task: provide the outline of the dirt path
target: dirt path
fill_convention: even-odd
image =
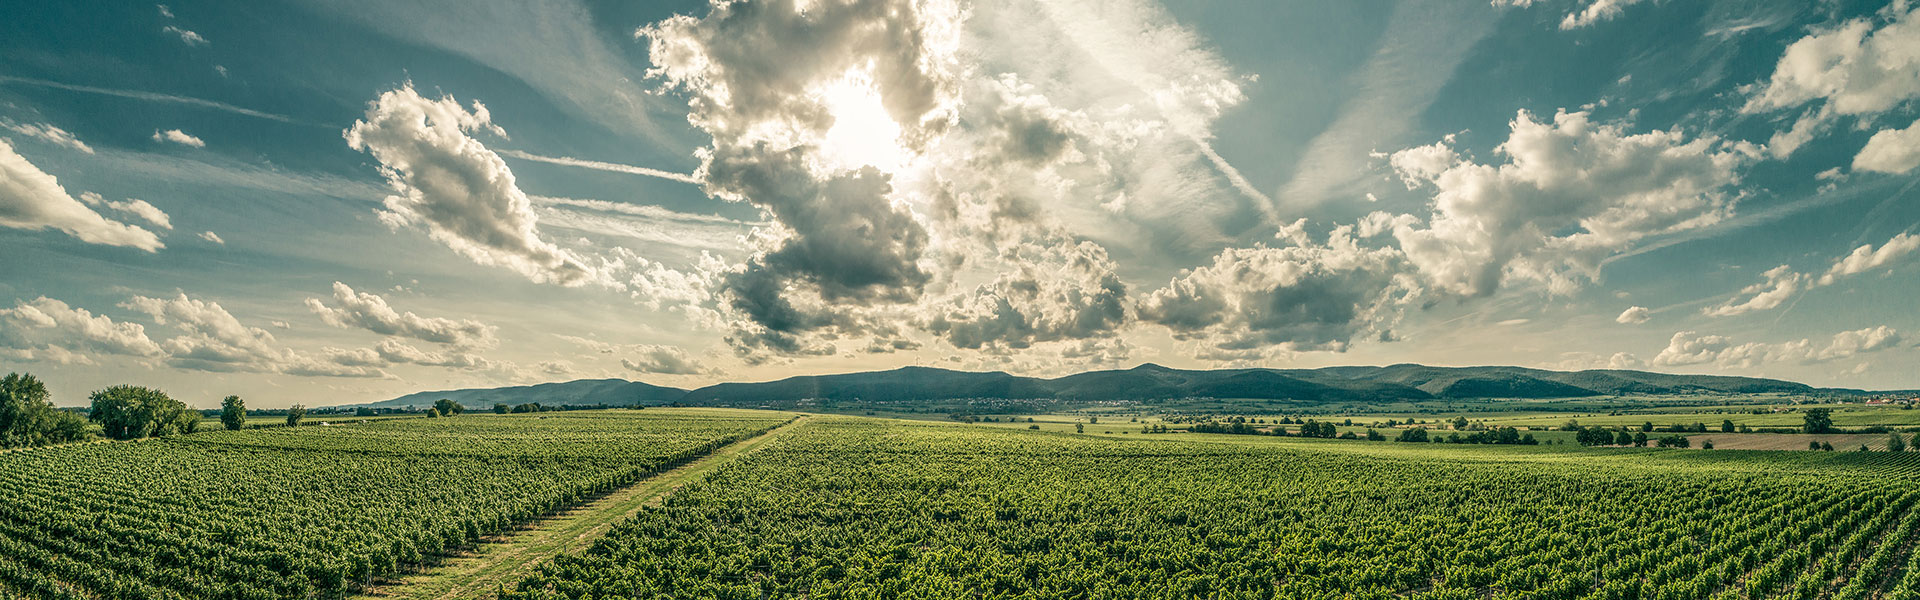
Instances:
[[[388,599],[441,600],[494,597],[496,590],[513,585],[537,568],[560,554],[585,548],[615,524],[649,505],[655,504],[679,487],[761,447],[808,419],[803,416],[758,436],[722,448],[700,458],[573,509],[531,522],[527,527],[505,533],[503,537],[485,542],[469,553],[452,557],[422,572],[405,576],[396,583],[374,587],[355,599]]]

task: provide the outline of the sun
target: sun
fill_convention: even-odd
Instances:
[[[913,156],[899,144],[901,128],[888,114],[879,90],[874,82],[869,68],[855,68],[848,71],[842,76],[816,89],[815,95],[828,111],[834,122],[821,141],[821,154],[828,167],[834,170],[849,170],[870,166],[890,173],[899,171]]]

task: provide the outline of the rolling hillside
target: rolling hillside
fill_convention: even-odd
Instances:
[[[999,372],[971,372],[912,366],[885,371],[795,377],[765,382],[716,384],[690,391],[616,379],[586,380],[518,387],[422,392],[368,405],[376,407],[419,407],[445,397],[476,408],[498,403],[645,405],[670,404],[755,407],[818,400],[838,404],[865,403],[899,406],[921,401],[990,400],[1044,400],[1068,404],[1114,400],[1141,401],[1187,398],[1226,398],[1307,402],[1375,402],[1491,398],[1537,399],[1667,394],[1846,393],[1854,390],[1824,390],[1794,382],[1758,378],[1667,374],[1624,370],[1556,371],[1506,366],[1436,367],[1409,364],[1308,369],[1250,369],[1182,370],[1149,363],[1129,369],[1086,372],[1052,379],[1025,377]]]

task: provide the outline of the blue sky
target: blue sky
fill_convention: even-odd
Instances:
[[[1424,363],[1763,375],[1843,387],[1914,388],[1920,263],[1920,14],[1907,2],[1500,0],[1482,2],[787,0],[735,3],[543,2],[8,3],[0,47],[0,368],[44,376],[63,405],[116,382],[158,386],[199,407],[236,393],[263,407],[361,402],[426,389],[617,377],[677,386],[914,365],[1046,375],[1151,362],[1187,367]]]

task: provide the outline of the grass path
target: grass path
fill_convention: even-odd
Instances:
[[[685,464],[575,508],[542,518],[483,543],[469,552],[451,557],[421,572],[404,576],[399,581],[374,587],[355,598],[433,600],[492,597],[497,589],[514,585],[538,567],[561,554],[586,548],[616,523],[662,500],[665,496],[721,466],[759,448],[807,420],[804,416],[753,438],[732,444]]]

